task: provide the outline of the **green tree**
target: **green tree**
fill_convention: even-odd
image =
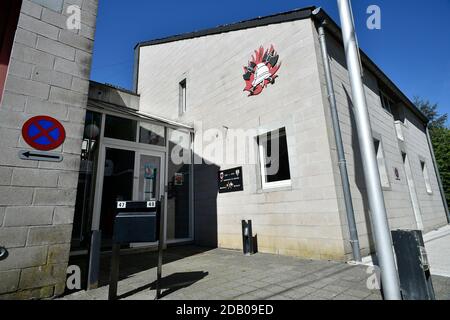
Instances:
[[[448,205],[450,202],[450,128],[435,128],[429,133],[432,137],[432,142],[435,154],[436,159],[440,173]]]
[[[439,114],[438,108],[438,104],[433,104],[428,100],[424,100],[419,97],[415,96],[417,97],[414,97],[414,104],[427,116],[430,121],[430,125],[429,126],[430,130],[432,130],[436,128],[448,128],[446,127],[446,123],[448,119],[448,114]]]
[[[431,138],[435,154],[437,164],[439,169],[446,198],[448,205],[450,202],[450,128],[446,125],[449,114],[440,114],[438,110],[439,108],[437,104],[433,104],[428,100],[424,100],[415,96],[414,101],[415,105],[429,118],[430,122],[429,126]]]

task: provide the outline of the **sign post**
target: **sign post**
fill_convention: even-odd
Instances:
[[[48,151],[56,149],[64,143],[66,136],[65,130],[62,124],[57,120],[48,116],[35,116],[26,121],[22,128],[22,136],[25,142],[34,149],[34,151],[26,150],[19,152],[19,158],[22,160],[56,162],[61,162],[63,158],[62,154],[50,153]]]
[[[53,118],[46,116],[37,116],[30,119],[23,125],[22,130],[22,135],[26,143],[36,150],[44,151],[48,151],[53,150],[57,148],[64,143],[66,135],[65,130],[62,124],[57,120]]]
[[[108,300],[113,300],[117,299],[117,291],[119,276],[120,252],[121,245],[132,243],[146,243],[158,241],[158,259],[156,289],[157,289],[156,299],[159,299],[161,295],[161,288],[160,283],[162,271],[164,236],[164,218],[162,214],[161,205],[163,201],[163,196],[160,201],[130,202],[121,201],[117,202],[117,213],[114,225],[113,245]]]
[[[162,273],[163,257],[164,243],[164,239],[165,221],[163,215],[160,214],[159,225],[159,231],[158,252],[158,261],[157,272],[156,293],[156,300],[160,299],[161,295],[161,281]],[[163,204],[164,202],[164,198],[165,197],[161,196],[160,203],[160,212],[164,212]]]
[[[41,161],[54,162],[60,162],[63,160],[63,156],[60,154],[46,152],[36,151],[20,151],[19,154],[19,158],[23,160]]]

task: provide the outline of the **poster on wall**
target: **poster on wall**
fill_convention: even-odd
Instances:
[[[144,167],[144,178],[147,179],[156,179],[156,176],[157,168],[155,168],[151,163],[149,164],[145,164]]]
[[[219,189],[219,193],[228,193],[242,191],[244,190],[243,185],[242,171],[242,167],[238,167],[240,168],[236,168],[220,171],[218,175]]]
[[[175,173],[174,178],[174,185],[177,186],[183,186],[184,182],[184,174],[182,173]]]

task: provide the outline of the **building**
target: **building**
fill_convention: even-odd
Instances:
[[[290,167],[269,181],[264,178],[264,169],[257,165],[243,165],[244,191],[218,195],[213,191],[207,199],[202,186],[209,186],[216,174],[207,175],[196,169],[194,193],[195,233],[200,240],[211,224],[217,224],[217,243],[219,247],[238,249],[242,247],[240,223],[242,219],[252,219],[259,251],[322,259],[348,259],[350,251],[346,219],[329,107],[317,30],[317,19],[312,16],[312,8],[307,8],[197,32],[141,43],[136,48],[136,88],[140,98],[140,110],[176,121],[191,124],[201,123],[202,130],[259,129],[259,134],[280,129],[280,146],[285,148],[279,163]],[[426,133],[427,119],[416,108],[367,56],[362,53],[365,85],[386,205],[391,228],[421,229],[427,231],[446,224],[447,220]],[[370,222],[354,121],[351,111],[351,93],[339,28],[328,17],[327,41],[350,180],[357,224],[363,255],[372,251]],[[282,66],[276,74],[278,78],[259,95],[250,96],[242,91],[246,84],[240,75],[244,73],[243,68],[259,48],[269,49],[273,44]],[[215,162],[217,169],[228,169],[227,163]],[[186,98],[186,103],[179,101],[180,91]],[[256,135],[253,144],[258,145]]]
[[[319,18],[312,13],[314,8],[306,8],[200,31],[141,43],[135,47],[135,90],[131,91],[93,82],[81,92],[74,80],[87,81],[87,75],[74,74],[86,60],[77,60],[78,54],[90,55],[91,47],[78,48],[82,44],[92,43],[91,38],[73,34],[74,61],[51,54],[49,59],[66,63],[60,71],[72,77],[72,86],[63,91],[55,84],[36,79],[23,68],[9,67],[0,119],[4,148],[0,160],[1,179],[0,194],[0,245],[8,249],[9,257],[0,263],[0,292],[10,296],[43,297],[61,294],[64,289],[65,272],[70,250],[72,259],[81,255],[88,266],[88,286],[96,287],[98,253],[110,251],[115,202],[122,200],[140,200],[159,199],[164,195],[167,245],[181,245],[185,243],[242,250],[242,220],[252,220],[259,251],[315,259],[350,260],[351,252],[343,195],[317,29]],[[448,223],[431,147],[427,137],[427,119],[362,51],[365,86],[386,205],[391,229],[419,229],[428,231]],[[374,249],[356,130],[351,108],[351,93],[339,27],[323,12],[321,18],[327,19],[326,36],[362,254],[369,255]],[[20,136],[20,129],[29,117],[33,106],[39,106],[38,114],[48,114],[60,120],[71,135],[58,151],[65,158],[59,165],[18,160],[17,153],[29,147]],[[40,12],[33,21],[45,22],[43,13],[49,9],[24,0],[10,64],[15,62],[17,47],[22,48],[24,23],[36,10]],[[35,67],[34,55],[17,53],[18,59]],[[94,16],[96,2],[84,0],[82,8]],[[129,250],[142,250],[141,245],[131,244]],[[34,54],[42,54],[40,49],[32,48]],[[66,44],[60,36],[55,40]]]

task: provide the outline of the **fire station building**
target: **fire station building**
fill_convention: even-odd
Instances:
[[[260,252],[316,259],[351,260],[351,247],[323,61],[317,28],[326,19],[326,39],[350,183],[354,211],[362,254],[367,255],[374,251],[370,217],[355,122],[352,110],[351,91],[339,27],[322,10],[320,16],[313,14],[314,8],[306,8],[176,36],[139,43],[135,49],[134,87],[132,91],[88,81],[97,6],[97,0],[62,1],[22,0],[22,7],[11,4],[9,22],[1,28],[2,54],[0,78],[2,97],[0,112],[0,247],[7,249],[7,257],[0,262],[0,297],[40,298],[60,295],[64,290],[69,257],[84,256],[91,262],[101,253],[107,254],[111,247],[116,201],[164,199],[165,237],[167,245],[193,244],[242,250],[242,220],[251,220]],[[428,120],[384,73],[361,51],[365,87],[382,186],[391,229],[419,229],[425,232],[448,224],[448,217],[427,128]],[[65,30],[65,7],[74,3],[81,7],[82,26],[79,31]],[[63,130],[66,138],[55,149],[45,150],[46,139],[56,144]],[[142,245],[131,245],[129,250],[143,250]],[[58,122],[64,129],[56,130]]]

